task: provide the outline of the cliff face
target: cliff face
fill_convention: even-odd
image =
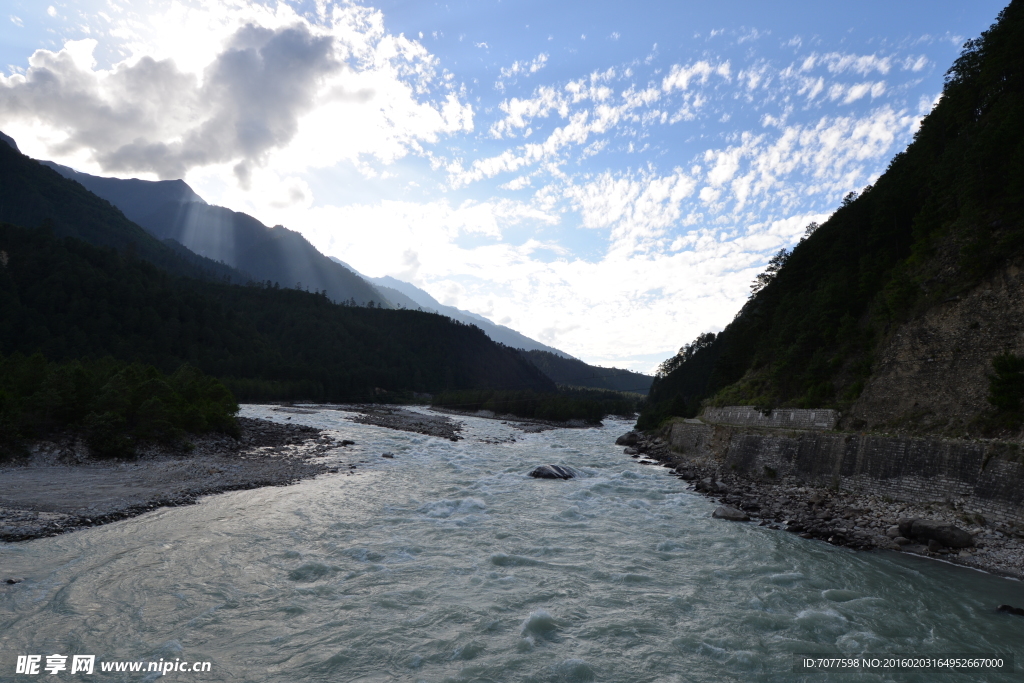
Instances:
[[[666,424],[658,433],[684,466],[693,465],[766,484],[808,485],[825,489],[851,491],[898,501],[942,507],[1012,525],[1024,525],[1024,466],[1017,450],[992,442],[849,433],[814,430],[792,430],[729,425],[689,420]]]
[[[936,305],[918,317],[900,326],[882,345],[864,390],[844,416],[840,426],[847,429],[940,434],[946,436],[962,436],[973,432],[972,426],[992,408],[987,399],[993,357],[1006,352],[1024,355],[1024,265],[1019,260],[999,270],[961,297]]]

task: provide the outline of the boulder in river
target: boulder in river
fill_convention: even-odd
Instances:
[[[638,434],[633,430],[622,435],[616,439],[615,444],[622,446],[635,446],[638,441]]]
[[[1003,604],[998,606],[997,611],[999,612],[1012,614],[1020,616],[1024,616],[1024,609],[1005,604]]]
[[[745,512],[729,506],[718,506],[712,514],[712,517],[732,521],[749,521],[749,517]]]
[[[968,532],[953,525],[938,521],[913,518],[899,519],[899,535],[907,538],[911,538],[927,542],[933,540],[944,546],[952,548],[964,548],[974,546],[974,539]]]
[[[576,477],[576,472],[570,468],[559,465],[541,465],[529,472],[529,476],[534,478],[555,479],[570,479]]]

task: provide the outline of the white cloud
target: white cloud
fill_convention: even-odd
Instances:
[[[18,16],[14,15],[10,15],[9,20],[14,24],[19,27],[23,27],[23,23],[22,21]]]
[[[917,57],[909,56],[903,61],[902,66],[903,70],[909,70],[915,72],[921,71],[923,69],[930,63],[928,58],[924,55],[921,55]]]
[[[728,61],[712,64],[706,61],[701,61],[685,66],[673,65],[669,74],[662,80],[662,89],[667,92],[677,89],[686,91],[689,87],[692,80],[704,85],[711,75],[717,75],[727,81],[731,80],[731,67]]]
[[[531,75],[536,73],[545,67],[549,57],[548,53],[542,53],[530,61],[521,62],[516,60],[510,67],[502,67],[500,70],[500,77],[496,82],[494,88],[503,93],[506,86],[504,80],[522,75],[526,76]]]
[[[105,70],[95,68],[95,40],[68,41],[60,52],[38,50],[31,58],[27,73],[0,79],[0,124],[11,130],[31,128],[49,131],[41,137],[54,142],[41,155],[73,156],[85,150],[94,169],[109,174],[152,173],[160,177],[182,177],[195,167],[230,163],[243,186],[274,153],[289,147],[292,165],[301,164],[297,150],[315,151],[305,157],[314,165],[327,166],[345,158],[354,162],[366,154],[388,164],[446,133],[473,130],[472,109],[437,75],[434,60],[419,43],[385,33],[381,14],[355,6],[335,7],[326,25],[313,24],[281,5],[271,15],[266,8],[243,6],[225,14],[223,6],[209,16],[174,5],[163,18],[169,25],[184,22],[210,34],[199,50],[181,48],[162,59],[138,54]],[[335,134],[338,115],[345,115],[347,135]],[[159,54],[164,47],[158,46],[148,52]]]
[[[892,66],[892,60],[888,57],[880,57],[874,54],[868,55],[861,55],[835,53],[831,53],[820,56],[827,65],[828,70],[833,73],[843,73],[847,71],[852,71],[866,77],[871,71],[877,71],[883,75],[888,74]]]

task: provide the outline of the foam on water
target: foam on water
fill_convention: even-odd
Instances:
[[[462,442],[352,423],[342,411],[322,410],[289,416],[356,442],[343,457],[362,461],[355,476],[329,475],[287,487],[243,491],[206,498],[200,505],[166,510],[60,537],[1,546],[5,572],[27,579],[0,591],[0,681],[11,677],[16,654],[96,654],[100,660],[156,660],[162,657],[214,662],[202,681],[631,681],[792,681],[792,652],[872,653],[1014,652],[1024,664],[1024,619],[994,612],[997,603],[1024,604],[1024,588],[1016,582],[901,555],[855,553],[751,525],[712,520],[713,502],[691,493],[663,468],[639,465],[612,443],[630,424],[611,420],[605,428],[524,434],[498,421],[468,417]],[[531,480],[527,472],[539,464],[569,465],[581,475],[569,481]],[[243,414],[281,421],[288,417],[267,407],[245,406]],[[827,674],[813,680],[883,680],[864,674]],[[964,680],[963,674],[931,675],[904,680]]]

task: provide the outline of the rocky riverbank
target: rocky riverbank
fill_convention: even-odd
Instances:
[[[942,504],[917,505],[844,491],[798,485],[792,482],[750,479],[708,463],[675,454],[660,437],[631,432],[620,439],[619,444],[626,446],[626,454],[638,459],[642,464],[661,465],[672,469],[675,475],[690,482],[694,490],[745,514],[754,523],[798,534],[803,537],[861,550],[877,549],[907,552],[1024,579],[1024,528],[990,522],[979,515],[967,515]],[[929,532],[926,528],[946,528],[946,534]],[[931,522],[914,527],[910,520]],[[958,535],[950,527],[961,530]]]
[[[447,439],[453,441],[457,441],[461,439],[462,424],[444,416],[438,415],[427,415],[397,407],[383,406],[355,405],[357,406],[344,406],[338,409],[360,413],[355,417],[350,419],[358,423],[373,425],[397,430],[414,432]]]
[[[496,420],[526,433],[537,433],[557,429],[582,429],[600,426],[600,422],[595,425],[582,420],[555,421],[530,418],[524,418],[509,414],[500,414],[489,410],[463,411],[448,408],[430,407],[434,412]]]
[[[21,541],[64,533],[128,518],[161,507],[194,504],[201,496],[227,491],[288,484],[326,472],[355,471],[356,463],[323,462],[329,451],[354,459],[356,454],[325,432],[307,426],[279,424],[256,419],[238,418],[242,438],[237,440],[220,434],[195,437],[189,452],[158,446],[145,447],[135,459],[124,461],[93,460],[78,434],[33,444],[28,460],[0,468],[0,541]]]

